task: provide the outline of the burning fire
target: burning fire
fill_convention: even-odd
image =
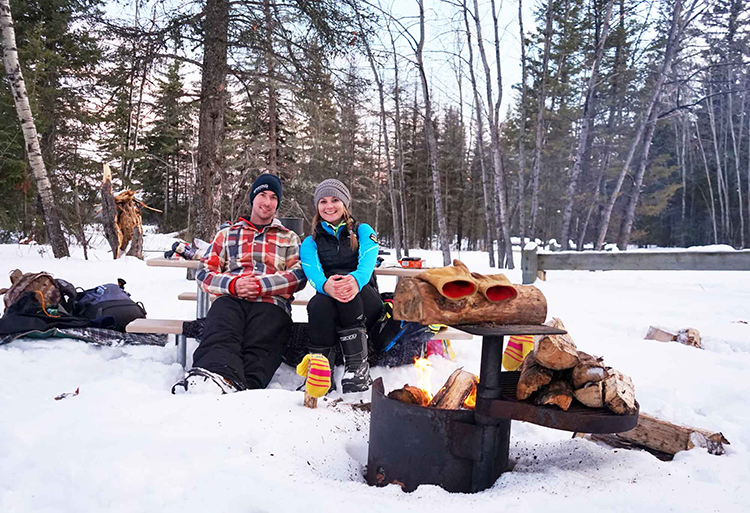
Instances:
[[[475,409],[476,403],[477,388],[476,383],[470,393],[464,401],[463,407],[469,409]]]
[[[418,379],[417,386],[426,392],[427,395],[430,401],[433,396],[431,392],[431,385],[432,363],[426,358],[415,358],[414,365],[418,372]]]

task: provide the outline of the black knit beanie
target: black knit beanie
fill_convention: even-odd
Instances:
[[[269,190],[277,194],[278,204],[280,206],[282,198],[282,187],[280,179],[277,176],[269,174],[262,174],[254,181],[249,194],[249,203],[252,205],[254,198],[260,193],[266,190]]]

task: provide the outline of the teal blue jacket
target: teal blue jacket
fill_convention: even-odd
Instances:
[[[364,223],[359,225],[357,232],[359,243],[357,269],[350,273],[356,280],[360,290],[370,281],[377,261],[379,246],[375,232],[370,225]],[[320,293],[327,295],[323,288],[327,278],[323,270],[318,254],[318,246],[312,236],[308,236],[303,242],[300,249],[300,257],[303,270],[310,284]],[[329,223],[323,221],[321,225],[326,232],[340,240],[342,225],[335,227]]]

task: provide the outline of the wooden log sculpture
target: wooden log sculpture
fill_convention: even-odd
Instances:
[[[443,296],[429,283],[412,278],[400,278],[394,294],[394,318],[424,324],[445,324],[449,325],[472,324],[489,322],[514,325],[543,323],[547,314],[547,305],[545,297],[540,290],[533,286],[513,285],[517,293],[515,297],[499,303],[492,303],[478,291],[462,299],[452,300]]]

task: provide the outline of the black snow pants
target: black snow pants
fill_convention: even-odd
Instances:
[[[364,323],[368,331],[380,317],[382,313],[383,304],[380,294],[372,285],[367,284],[349,303],[342,303],[325,294],[318,293],[312,297],[307,306],[308,316],[308,331],[311,347],[318,348],[334,347],[338,345],[337,329],[348,328]]]
[[[202,339],[193,356],[193,366],[202,368],[221,375],[242,387],[249,389],[262,389],[267,386],[281,362],[282,349],[289,337],[292,321],[289,315],[280,307],[273,304],[246,301],[233,296],[222,296],[214,301],[206,318]]]

